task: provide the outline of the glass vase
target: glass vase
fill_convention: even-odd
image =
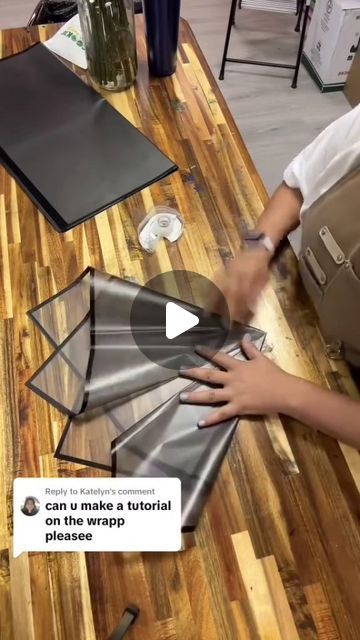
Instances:
[[[122,91],[134,83],[137,72],[137,60],[133,0],[78,0],[79,15],[89,71],[94,81],[104,89],[112,91]]]

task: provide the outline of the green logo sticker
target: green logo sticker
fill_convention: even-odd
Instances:
[[[81,36],[80,33],[75,30],[70,29],[63,31],[62,35],[72,40],[78,46],[83,50],[85,51],[85,49],[83,41]]]

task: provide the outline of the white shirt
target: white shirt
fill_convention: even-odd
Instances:
[[[319,134],[316,139],[298,154],[285,170],[283,178],[285,183],[292,188],[297,188],[301,191],[304,201],[300,213],[300,220],[307,210],[323,193],[327,191],[339,180],[358,165],[360,165],[360,103],[359,105],[332,123]],[[301,223],[298,228],[288,236],[295,252],[299,254],[301,242]]]

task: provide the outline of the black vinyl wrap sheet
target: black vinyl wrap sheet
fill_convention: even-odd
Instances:
[[[144,312],[151,333],[156,323],[156,312],[171,298],[147,288],[144,304],[144,286],[97,271],[89,267],[71,286],[29,311],[29,315],[54,347],[54,352],[27,383],[30,388],[69,417],[56,451],[56,457],[111,471],[116,477],[179,477],[182,483],[182,526],[184,532],[194,530],[239,420],[233,419],[208,429],[198,429],[198,421],[210,412],[209,406],[181,404],[178,396],[182,391],[204,386],[177,375],[181,366],[213,366],[194,352],[187,350],[179,356],[164,349],[163,360],[151,362],[137,345],[131,313],[133,302],[141,289]],[[262,349],[265,333],[252,327],[236,324],[228,333],[222,349],[237,358],[244,359],[238,343],[246,332],[258,348]],[[205,329],[198,344],[212,347],[212,334]],[[199,314],[200,308],[188,302],[174,300],[189,312]]]

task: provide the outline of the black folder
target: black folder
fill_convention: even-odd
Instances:
[[[42,45],[38,44],[23,52],[0,61],[0,160],[57,230],[63,232],[73,227],[175,171],[178,167],[93,89],[87,85]]]

